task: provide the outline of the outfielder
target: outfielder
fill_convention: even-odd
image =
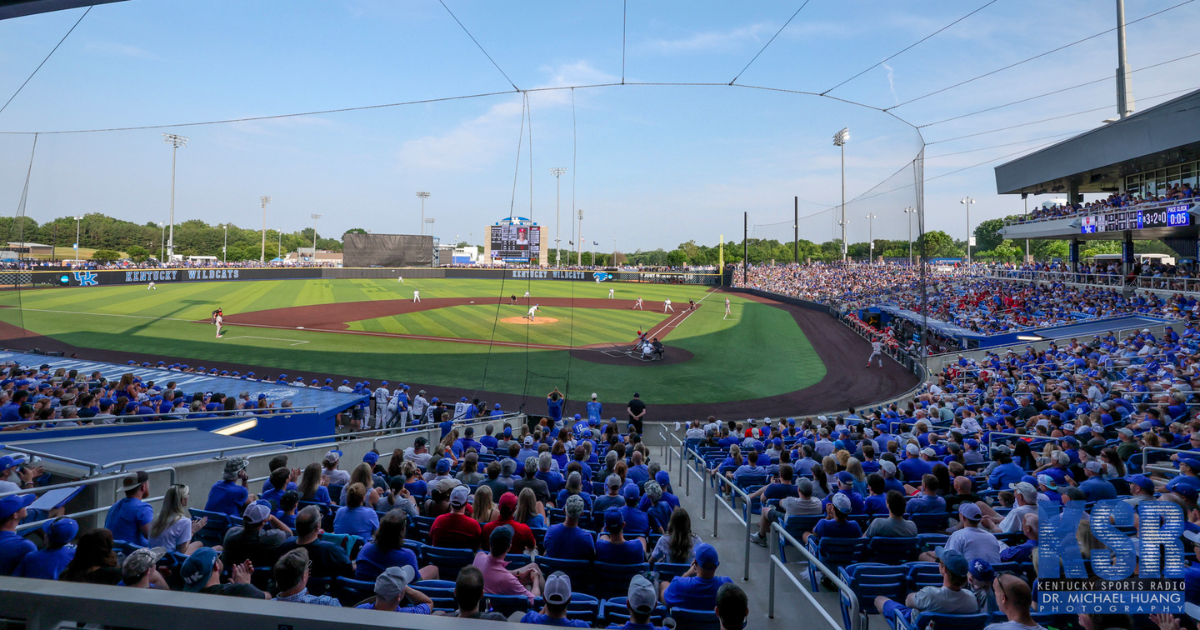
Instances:
[[[671,304],[671,300],[667,298],[664,302],[664,313],[669,312],[675,312]]]
[[[398,283],[404,283],[402,276],[398,276]]]
[[[223,313],[222,309],[219,308],[212,313],[212,322],[216,327],[216,338],[222,338]]]
[[[869,368],[872,360],[878,358],[879,367],[883,369],[882,355],[883,357],[882,348],[882,342],[876,340],[871,343],[873,351],[872,352],[868,359],[866,367]]]
[[[413,295],[413,302],[416,303],[422,302],[421,301],[419,293],[419,290],[414,290]]]
[[[538,309],[538,305],[536,304],[529,308],[528,312],[527,317],[531,322],[535,320],[535,314]]]
[[[147,290],[156,290],[156,286],[154,282],[150,281],[147,286]]]
[[[727,319],[731,314],[731,303],[728,297],[725,300],[725,313],[723,319]]]
[[[614,299],[614,289],[610,287],[608,294],[608,299]]]
[[[633,306],[631,310],[643,310],[643,299],[639,296],[636,301],[635,305]]]

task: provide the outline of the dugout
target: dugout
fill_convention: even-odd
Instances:
[[[432,267],[434,262],[434,240],[432,236],[423,235],[375,234],[346,233],[344,237],[344,267]]]

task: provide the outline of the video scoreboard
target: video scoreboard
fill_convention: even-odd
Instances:
[[[1136,209],[1117,211],[1096,215],[1088,215],[1081,218],[1081,234],[1089,234],[1159,228],[1169,228],[1186,227],[1193,224],[1190,212],[1190,204],[1186,203],[1154,209]]]
[[[541,245],[541,227],[536,225],[492,225],[490,229],[490,252],[492,258],[515,262],[529,262],[538,258]]]

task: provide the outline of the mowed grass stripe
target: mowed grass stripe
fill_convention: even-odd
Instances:
[[[486,338],[490,333],[494,320],[485,317],[475,309],[467,308],[450,308],[448,309],[439,309],[430,312],[431,317],[438,316],[443,320],[443,325],[448,330],[455,331],[454,337],[480,338]]]

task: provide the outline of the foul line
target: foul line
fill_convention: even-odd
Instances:
[[[251,339],[274,340],[288,342],[293,346],[311,343],[308,341],[267,337],[251,336],[240,336],[236,337],[227,337],[231,340],[236,339]]]

